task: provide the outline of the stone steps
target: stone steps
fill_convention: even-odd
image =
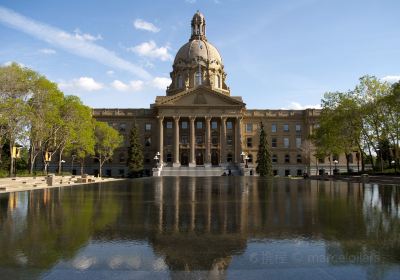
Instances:
[[[198,177],[221,176],[225,173],[227,175],[229,170],[222,167],[164,167],[161,171],[161,176],[181,176]],[[236,176],[240,175],[240,171],[235,168],[231,168],[231,175]]]

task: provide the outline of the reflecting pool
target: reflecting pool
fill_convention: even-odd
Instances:
[[[0,279],[239,279],[400,279],[400,186],[286,179],[266,179],[254,177],[227,177],[201,178],[147,178],[107,183],[30,191],[0,195]]]

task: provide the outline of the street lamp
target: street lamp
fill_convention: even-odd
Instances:
[[[244,159],[246,155],[243,151],[242,151],[240,155],[241,157],[241,163],[244,163]]]
[[[338,160],[335,160],[333,161],[335,165],[334,174],[337,174],[338,172],[337,168]]]
[[[245,168],[248,168],[248,162],[249,158],[247,154],[245,157]]]
[[[154,158],[156,165],[157,168],[158,166],[159,161],[159,157],[157,154]]]
[[[63,160],[61,160],[60,171],[61,176],[62,174],[62,164],[63,164],[67,161]]]
[[[382,151],[381,153],[379,148],[376,149],[376,150],[379,155],[380,159],[381,171],[382,174],[383,172],[383,166],[382,155]]]
[[[396,168],[396,162],[397,161],[393,160],[392,159],[391,164],[393,164],[395,169],[395,175],[397,173]]]

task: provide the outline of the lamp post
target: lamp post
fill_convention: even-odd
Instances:
[[[338,172],[337,168],[338,160],[335,160],[333,161],[335,165],[334,174],[337,174]]]
[[[248,168],[248,162],[249,158],[247,154],[245,157],[245,168]]]
[[[66,161],[65,160],[61,160],[60,171],[61,176],[62,174],[62,166]]]
[[[383,168],[382,153],[381,151],[378,147],[376,150],[379,155],[381,168],[381,173],[383,173]]]
[[[244,159],[246,155],[243,151],[242,151],[240,155],[241,157],[241,163],[244,163]]]
[[[397,173],[396,168],[396,161],[394,160],[392,160],[391,163],[392,164],[394,165],[395,173],[396,174]]]
[[[156,169],[158,167],[159,159],[158,155],[157,154],[154,158],[156,165]]]

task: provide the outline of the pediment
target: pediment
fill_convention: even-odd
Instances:
[[[164,97],[155,103],[159,106],[167,105],[184,106],[184,107],[191,106],[199,107],[204,106],[242,106],[246,105],[241,101],[241,98],[235,98],[222,94],[221,93],[203,88],[198,88],[191,91],[183,92],[173,96]]]

